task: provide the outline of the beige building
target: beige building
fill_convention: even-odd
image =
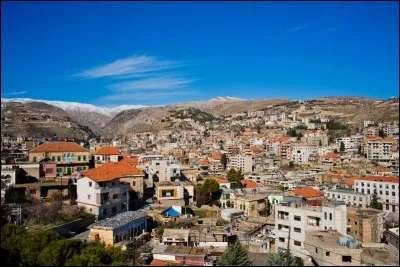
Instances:
[[[88,150],[74,142],[53,141],[49,141],[44,143],[33,149],[29,150],[29,162],[39,162],[45,159],[50,159],[51,162],[56,163],[57,167],[57,175],[69,175],[75,172],[83,171],[89,169],[89,161],[90,155]]]
[[[264,194],[248,193],[244,193],[240,194],[235,192],[235,193],[229,190],[225,190],[220,200],[222,208],[232,208],[244,211],[244,215],[248,217],[259,217],[261,212],[265,211],[267,200],[268,202],[268,196]]]
[[[347,233],[349,234],[359,241],[363,243],[380,243],[383,237],[383,233],[384,229],[383,226],[384,220],[383,215],[384,217],[385,212],[378,210],[370,208],[361,209],[347,208]]]
[[[91,225],[89,234],[88,241],[96,241],[105,242],[106,245],[114,245],[122,241],[129,240],[133,237],[138,236],[147,231],[147,213],[144,211],[138,210],[140,211],[130,211],[118,214],[112,217],[98,222]]]

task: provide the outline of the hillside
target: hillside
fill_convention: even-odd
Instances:
[[[83,139],[86,137],[95,137],[96,135],[88,128],[82,125],[78,122],[74,120],[63,110],[52,105],[40,102],[29,102],[25,103],[10,102],[6,103],[2,103],[1,114],[1,134],[7,134],[36,137],[50,137],[56,134],[60,137],[65,137]]]

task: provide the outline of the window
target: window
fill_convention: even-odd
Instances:
[[[395,196],[395,192],[393,190],[392,195],[393,196]]]
[[[89,182],[89,187],[92,187],[92,182]]]
[[[54,169],[49,169],[51,168],[47,169],[46,168],[46,173],[51,174],[52,174]]]
[[[52,162],[55,162],[55,156],[52,156]]]
[[[161,163],[156,163],[156,166],[159,166],[160,164]]]
[[[37,158],[35,157],[33,157],[33,162],[36,162]]]
[[[381,189],[379,192],[380,196],[381,195],[383,194]]]
[[[113,199],[117,199],[118,198],[118,194],[113,194]]]
[[[30,189],[30,194],[36,194],[36,189]]]
[[[367,183],[367,187],[371,186],[369,185],[371,184]]]
[[[294,227],[294,232],[299,233],[301,233],[301,228],[298,228]]]
[[[299,241],[294,240],[294,245],[297,246],[301,246],[301,242]]]
[[[386,195],[388,196],[389,195],[389,191],[386,191]]]
[[[89,211],[92,212],[92,208],[90,208]]]
[[[324,212],[324,219],[327,220],[327,212]]]
[[[116,185],[115,184],[115,181],[112,181],[112,186]]]
[[[285,242],[285,238],[279,237],[279,242]]]
[[[299,216],[294,216],[294,220],[297,221],[301,221],[301,217]]]
[[[86,156],[83,156],[83,161],[86,161]]]
[[[127,204],[123,203],[121,205],[121,210],[125,210],[126,209],[126,205]]]
[[[132,181],[132,187],[136,186],[136,182],[134,181]]]
[[[81,161],[81,156],[78,156],[78,161]]]
[[[368,188],[367,193],[368,194],[370,194],[370,190]]]
[[[389,204],[386,204],[386,210],[389,210]]]
[[[348,219],[348,223],[350,223],[350,219]]]
[[[351,257],[352,256],[342,256],[342,262],[352,262]]]
[[[392,185],[392,189],[394,190],[395,189],[395,185]]]
[[[318,248],[315,248],[315,253],[318,254]]]
[[[326,251],[326,256],[330,257],[328,256],[330,256],[330,252],[328,251]]]
[[[253,203],[252,208],[252,210],[255,210],[255,205]]]
[[[88,198],[89,201],[91,199],[91,195],[89,193]]]
[[[329,213],[329,219],[332,220],[332,213]]]
[[[58,156],[57,159],[58,162],[62,161],[61,160],[61,156]]]
[[[358,225],[357,221],[355,221],[355,225]]]

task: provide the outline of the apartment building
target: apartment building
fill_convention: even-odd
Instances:
[[[352,236],[359,241],[363,243],[380,243],[384,233],[384,220],[385,212],[376,209],[368,208],[357,209],[353,208],[347,208],[347,223],[348,227],[347,229],[347,233]]]
[[[227,166],[228,169],[235,168],[235,169],[239,169],[241,168],[243,173],[248,173],[252,172],[253,168],[253,161],[251,157],[242,155],[234,155],[229,157],[229,162]]]
[[[317,147],[305,146],[296,146],[294,147],[293,147],[291,155],[291,160],[297,163],[309,163],[310,159],[310,156],[317,154],[318,154],[318,149]]]
[[[56,163],[57,172],[58,176],[69,175],[75,172],[83,171],[89,169],[89,159],[90,155],[88,150],[74,142],[53,141],[49,141],[42,144],[33,149],[29,150],[29,161],[34,162],[39,162],[44,159],[50,159],[52,163]]]
[[[243,211],[245,216],[250,217],[258,217],[262,215],[266,208],[268,197],[266,194],[250,193],[227,190],[224,189],[222,196],[220,200],[222,209],[231,208]]]
[[[344,201],[348,207],[352,207],[367,208],[370,206],[371,200],[371,195],[369,194],[365,194],[356,192],[352,189],[348,188],[342,188],[338,189],[325,189],[324,192],[325,197],[330,200],[337,201]]]
[[[170,159],[152,159],[147,162],[144,167],[144,171],[149,174],[149,177],[154,177],[155,175],[158,179],[158,181],[173,181],[180,178],[181,175],[180,170],[180,161],[172,158],[168,158]]]
[[[156,184],[156,194],[157,200],[161,203],[174,203],[175,200],[182,202],[188,203],[192,203],[194,196],[194,187],[192,183],[188,182],[174,182],[162,181],[157,183]]]
[[[392,143],[392,141],[383,139],[384,140],[368,140],[366,146],[367,144],[367,150],[366,148],[367,155],[367,159],[372,161],[381,162],[389,162],[391,158],[392,154],[393,141]]]
[[[386,231],[386,238],[390,247],[394,250],[398,252],[399,252],[399,227],[395,228],[391,228]]]
[[[366,120],[367,121],[363,121],[363,127],[366,128],[371,125],[374,125],[374,121]]]
[[[341,147],[341,143],[343,143],[345,148],[345,151],[352,150],[354,150],[358,148],[359,143],[355,139],[350,136],[344,136],[340,138],[337,138],[334,140],[336,145],[336,147],[339,151]]]
[[[129,184],[125,182],[120,181],[122,178],[136,174],[136,169],[126,164],[122,165],[118,163],[106,163],[99,167],[82,172],[81,172],[77,182],[77,200],[78,206],[85,207],[86,211],[96,216],[97,219],[105,218],[129,210]]]
[[[344,235],[346,234],[346,206],[341,202],[331,202],[326,206],[312,206],[304,204],[299,205],[297,202],[282,202],[275,206],[275,218],[276,248],[277,250],[281,249],[286,250],[289,241],[290,249],[293,255],[304,259],[311,254],[306,250],[305,245],[306,231],[327,230],[335,230]],[[289,234],[290,230],[290,240],[288,240]]]
[[[399,212],[399,178],[392,176],[364,176],[366,177],[355,178],[354,183],[354,192],[359,193],[371,195],[375,192],[383,206],[383,210],[387,212]]]

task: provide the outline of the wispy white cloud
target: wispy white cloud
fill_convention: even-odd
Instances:
[[[309,23],[302,23],[304,24],[299,24],[291,28],[287,29],[286,33],[287,32],[294,32],[302,30],[308,27],[309,25]]]
[[[162,76],[160,77],[155,77],[139,80],[118,83],[110,85],[109,88],[115,90],[119,92],[127,91],[148,90],[165,90],[183,88],[192,81],[188,79],[175,77]]]
[[[324,34],[328,34],[327,33],[338,31],[337,30],[339,26],[340,25],[336,25],[332,27],[330,27],[328,28],[323,31]]]
[[[2,93],[3,96],[9,96],[16,95],[20,95],[28,93],[28,91],[13,91],[15,92],[6,93]]]
[[[108,64],[95,67],[88,70],[83,71],[74,75],[75,76],[82,77],[88,79],[108,77],[113,77],[124,78],[136,76],[137,77],[144,74],[153,72],[158,71],[176,68],[182,65],[181,63],[175,61],[159,60],[154,57],[143,55],[139,55],[117,60],[113,62]]]
[[[141,100],[154,100],[165,99],[178,96],[182,96],[191,95],[197,93],[194,91],[169,91],[165,92],[143,92],[131,93],[127,93],[108,95],[101,98],[102,101],[122,101]]]

